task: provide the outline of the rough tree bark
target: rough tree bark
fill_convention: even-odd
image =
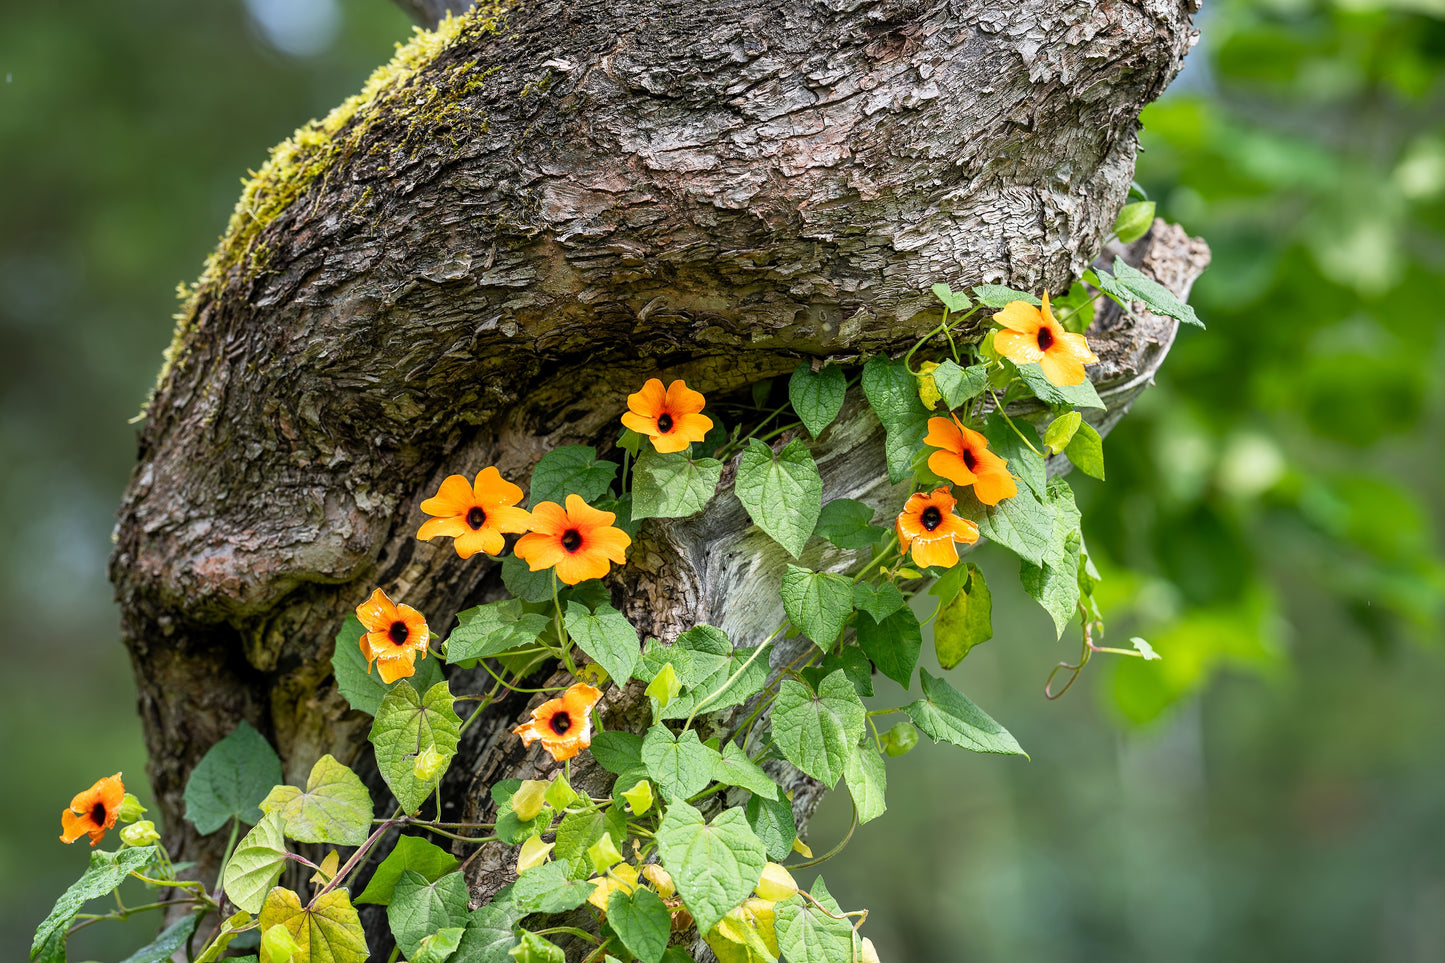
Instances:
[[[609,445],[626,395],[649,376],[681,377],[713,398],[788,371],[802,359],[853,361],[908,345],[923,329],[933,281],[1062,290],[1097,256],[1132,179],[1138,111],[1166,87],[1193,41],[1192,0],[1060,4],[1054,0],[787,0],[669,5],[633,0],[491,4],[413,42],[354,99],[283,144],[253,181],[186,308],[140,437],[139,462],[124,500],[111,568],[139,688],[153,784],[174,854],[213,871],[219,844],[196,837],[181,817],[184,781],[201,754],[245,717],[272,739],[293,782],[327,751],[364,769],[367,717],[348,711],[329,674],[332,639],[345,616],[375,585],[421,609],[443,634],[457,611],[501,592],[494,562],[458,559],[449,544],[416,542],[420,503],[446,475],[492,465],[521,480],[544,451],[563,442]],[[738,645],[755,644],[782,617],[776,589],[782,558],[742,515],[727,476],[709,514],[682,523],[645,523],[623,573],[608,581],[616,603],[644,632],[668,640],[698,621],[721,625]],[[1091,371],[1110,407],[1106,429],[1156,369],[1174,336],[1173,321],[1105,311],[1091,337],[1104,363]],[[816,446],[828,498],[848,495],[897,509],[902,494],[887,488],[876,419],[854,403]],[[478,811],[493,780],[547,769],[509,733],[528,706],[498,703],[468,731],[447,795]],[[1183,295],[1208,259],[1203,245],[1160,223],[1125,256]],[[469,883],[479,899],[506,882],[505,852],[478,859]],[[616,721],[638,710],[639,692],[612,690],[604,710]],[[806,820],[818,793],[798,778],[798,815]],[[851,560],[836,552],[807,561],[839,567]]]

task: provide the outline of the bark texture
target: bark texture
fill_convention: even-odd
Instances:
[[[487,5],[412,43],[354,99],[280,146],[247,190],[229,231],[189,300],[140,438],[139,464],[123,501],[111,569],[139,687],[153,783],[174,853],[209,870],[222,842],[196,838],[181,817],[184,781],[203,752],[245,717],[273,739],[294,782],[325,752],[365,769],[367,717],[348,711],[329,674],[332,636],[375,585],[421,609],[443,634],[459,609],[499,595],[495,563],[458,559],[449,544],[416,542],[420,503],[446,475],[496,464],[507,478],[525,479],[538,457],[559,443],[609,443],[627,395],[650,376],[679,377],[713,397],[785,372],[807,358],[853,361],[907,345],[922,331],[934,281],[1062,291],[1097,255],[1132,180],[1138,111],[1172,79],[1193,39],[1190,0],[1103,3],[765,0],[680,5],[584,0]],[[694,622],[716,623],[745,646],[777,625],[781,552],[747,524],[727,474],[713,507],[698,520],[645,524],[612,596],[643,632],[668,640]],[[1090,337],[1104,363],[1091,371],[1110,406],[1106,430],[1155,371],[1174,335],[1173,321],[1105,312]],[[891,505],[876,420],[855,403],[816,446],[826,494]],[[499,703],[467,733],[452,794],[480,807],[493,780],[538,771],[538,755],[507,734],[527,706]],[[1202,245],[1161,224],[1125,256],[1183,295],[1208,259]],[[483,898],[507,877],[501,850],[475,863],[472,895]],[[607,711],[621,721],[637,711],[638,692],[613,690]],[[805,818],[817,795],[799,781],[798,809]],[[839,568],[851,560],[837,552],[805,561]]]

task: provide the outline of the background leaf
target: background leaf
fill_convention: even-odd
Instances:
[[[813,372],[808,362],[802,362],[794,369],[789,381],[789,400],[794,410],[813,438],[817,438],[841,411],[846,395],[846,378],[841,369],[832,364],[827,364],[819,372]]]
[[[567,494],[577,494],[590,504],[608,492],[619,467],[616,463],[597,459],[595,447],[581,445],[564,445],[551,450],[538,461],[531,478],[528,505],[534,507],[545,500],[564,506]]]
[[[806,446],[798,438],[791,441],[775,456],[769,446],[753,438],[740,457],[734,491],[755,524],[796,557],[800,555],[815,527],[821,511],[822,484],[816,465]]]
[[[274,785],[283,782],[280,760],[273,748],[251,725],[243,720],[231,733],[208,750],[189,777],[185,788],[186,817],[202,835],[213,833],[234,817],[253,825],[262,817],[258,805]]]

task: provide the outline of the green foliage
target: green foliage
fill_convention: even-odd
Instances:
[[[104,851],[91,852],[88,867],[80,878],[65,891],[36,930],[30,953],[30,960],[39,960],[43,963],[62,963],[65,959],[65,942],[66,930],[76,915],[88,901],[110,893],[129,875],[146,867],[157,856],[155,847],[141,847],[113,853]]]
[[[967,578],[951,599],[940,601],[933,627],[935,650],[939,664],[945,670],[953,668],[962,661],[975,646],[992,638],[992,598],[982,572],[972,562],[955,568],[967,574]]]
[[[1055,478],[1049,482],[1048,504],[1053,516],[1053,532],[1041,566],[1025,561],[1021,564],[1020,578],[1025,590],[1050,614],[1060,638],[1065,627],[1077,613],[1080,594],[1078,575],[1082,537],[1080,529],[1081,515],[1075,504],[1072,491],[1064,480]]]
[[[872,739],[866,737],[862,743],[854,745],[846,758],[843,776],[857,812],[860,823],[866,823],[882,815],[885,810],[886,775],[884,764]]]
[[[838,670],[823,679],[814,692],[801,683],[786,679],[781,682],[773,713],[773,739],[786,759],[803,772],[831,788],[843,774],[850,750],[864,735],[864,708],[845,672]]]
[[[845,399],[846,378],[842,370],[835,365],[828,364],[815,373],[807,364],[800,364],[794,369],[789,382],[789,400],[794,410],[812,437],[817,438],[829,424],[833,422],[841,410]]]
[[[871,524],[875,513],[874,509],[863,503],[852,499],[838,498],[823,504],[813,535],[829,540],[840,549],[861,549],[873,544],[885,530]]]
[[[891,614],[881,622],[876,622],[867,614],[860,615],[856,623],[858,644],[864,653],[879,671],[906,689],[909,685],[922,648],[922,630],[917,618],[909,607],[904,606]]]
[[[815,572],[789,564],[782,580],[781,593],[786,614],[790,620],[823,650],[831,649],[853,609],[853,582],[842,575]]]
[[[800,440],[794,439],[776,454],[763,442],[753,439],[740,457],[734,491],[755,524],[796,557],[800,555],[815,527],[821,511],[822,484],[816,465],[806,446]]]
[[[667,947],[671,923],[670,913],[661,899],[649,889],[639,888],[628,894],[618,890],[609,895],[607,908],[608,922],[626,947],[642,963],[658,963]]]
[[[916,380],[903,360],[891,360],[879,354],[865,364],[862,374],[862,387],[870,405],[883,424],[886,432],[885,449],[890,481],[897,483],[912,472],[912,464],[926,433],[929,413],[920,400]]]
[[[201,920],[201,914],[197,913],[180,919],[169,926],[150,943],[124,959],[120,963],[168,963],[173,954],[184,950]]]
[[[349,846],[360,846],[370,835],[373,805],[365,785],[351,770],[327,753],[315,763],[309,775],[305,792],[290,785],[275,786],[260,805],[263,813],[280,815],[286,836],[299,842],[312,843],[331,843]]]
[[[320,894],[304,906],[296,893],[279,887],[269,893],[260,914],[260,926],[263,933],[275,926],[283,926],[300,948],[302,959],[318,963],[365,963],[368,959],[365,935],[358,916],[344,887]]]
[[[258,806],[267,793],[282,777],[280,759],[267,741],[244,719],[232,733],[210,748],[188,778],[185,791],[186,817],[202,835],[214,832],[234,818],[253,825],[262,817]]]
[[[456,664],[474,663],[476,659],[494,656],[509,650],[532,645],[548,626],[550,621],[546,616],[526,611],[519,599],[506,599],[464,610],[458,614],[458,624],[452,631],[445,644],[446,657],[449,662]]]
[[[1013,301],[1023,301],[1037,307],[1042,305],[1041,300],[1035,295],[1001,285],[989,284],[977,286],[973,289],[977,301],[988,308],[999,309],[1003,308]]]
[[[238,908],[252,914],[259,913],[271,888],[275,886],[287,862],[284,835],[284,821],[281,813],[271,813],[262,818],[240,841],[224,870],[222,884],[227,898]]]
[[[1106,405],[1099,397],[1091,381],[1087,377],[1077,385],[1056,385],[1049,381],[1038,363],[1030,363],[1016,366],[1019,376],[1033,394],[1042,401],[1050,405],[1089,409],[1105,409]]]
[[[621,613],[605,603],[598,606],[595,612],[588,612],[587,607],[575,602],[569,602],[566,607],[565,628],[575,643],[606,670],[610,678],[624,681],[630,678],[641,656],[641,644],[636,630]]]
[[[820,876],[810,892],[817,904],[795,895],[777,907],[776,930],[780,950],[790,963],[835,963],[858,958],[859,942],[850,922],[842,917],[842,910],[828,892]]]
[[[987,365],[981,364],[964,368],[945,358],[931,374],[948,408],[958,409],[983,392],[988,383]]]
[[[411,870],[404,870],[394,886],[387,914],[391,932],[408,959],[413,959],[421,947],[421,940],[443,929],[466,926],[468,910],[468,894],[465,880],[461,873],[449,873],[433,880]]]
[[[399,685],[393,688],[379,708],[369,737],[374,747],[379,771],[405,812],[416,813],[441,781],[445,769],[428,779],[417,778],[415,764],[418,755],[429,748],[448,758],[455,754],[459,738],[460,720],[453,708],[453,698],[446,682],[430,687],[423,697],[409,685]]]
[[[649,445],[638,457],[633,480],[631,517],[635,520],[650,518],[679,518],[691,516],[703,510],[715,492],[723,469],[723,463],[713,458],[691,458],[684,452],[667,454],[659,453]]]
[[[1171,291],[1116,256],[1112,274],[1101,269],[1094,272],[1090,281],[1115,300],[1126,306],[1132,301],[1142,301],[1151,311],[1200,327],[1204,327],[1192,307],[1180,301]]]
[[[460,862],[449,853],[424,838],[412,836],[399,836],[391,852],[377,867],[366,887],[354,901],[358,904],[368,903],[382,905],[389,905],[396,883],[404,872],[410,872],[430,882],[434,882],[457,868]]]
[[[922,669],[920,673],[924,696],[918,700],[905,706],[904,710],[918,728],[935,742],[946,742],[972,751],[1024,755],[1023,751],[1011,734],[945,681]]]
[[[744,899],[760,879],[767,858],[763,845],[751,829],[743,812],[736,809],[723,810],[709,825],[698,810],[679,799],[669,803],[657,833],[657,844],[663,866],[673,878],[685,904],[696,920],[700,931],[707,932],[730,910]]]
[[[686,798],[702,790],[710,782],[720,760],[718,753],[710,747],[702,745],[695,730],[690,729],[676,736],[663,725],[655,725],[647,731],[642,744],[642,761],[649,776],[668,797]]]
[[[554,861],[532,868],[521,874],[516,881],[513,894],[518,906],[528,913],[559,913],[574,909],[586,902],[593,888],[588,883],[570,878],[565,865]]]
[[[1105,472],[1101,437],[1094,426],[1082,422],[1069,440],[1064,451],[1070,462],[1086,474],[1100,480],[1105,479]]]
[[[608,492],[619,466],[613,462],[597,459],[595,450],[592,446],[568,445],[552,449],[539,460],[533,471],[528,503],[534,507],[545,500],[562,505],[569,494],[577,494],[590,504]]]

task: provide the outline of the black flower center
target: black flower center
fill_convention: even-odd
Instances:
[[[410,634],[409,629],[405,622],[401,621],[396,621],[392,623],[387,632],[388,636],[394,644],[399,645],[406,643]]]
[[[575,553],[581,546],[583,541],[579,532],[574,529],[568,529],[562,536],[560,541],[563,548],[570,553]]]
[[[96,802],[90,814],[90,818],[96,825],[103,825],[106,820],[106,811],[103,802]]]
[[[941,524],[943,520],[942,514],[938,507],[931,505],[924,509],[920,516],[920,522],[926,530],[931,532],[937,529]]]
[[[474,506],[468,511],[465,519],[468,526],[475,531],[480,529],[484,524],[486,520],[486,513],[480,506]]]
[[[569,731],[572,727],[572,721],[569,713],[565,712],[558,712],[552,716],[549,724],[554,733],[558,735],[563,735]]]
[[[671,431],[674,426],[674,421],[671,415],[667,413],[663,413],[657,417],[657,426],[659,433],[665,434]]]
[[[977,459],[971,449],[965,448],[963,452],[962,457],[965,465],[969,471],[973,471],[977,464]]]
[[[1040,327],[1037,334],[1037,344],[1041,351],[1048,351],[1055,341],[1055,338],[1051,330],[1047,327]]]

